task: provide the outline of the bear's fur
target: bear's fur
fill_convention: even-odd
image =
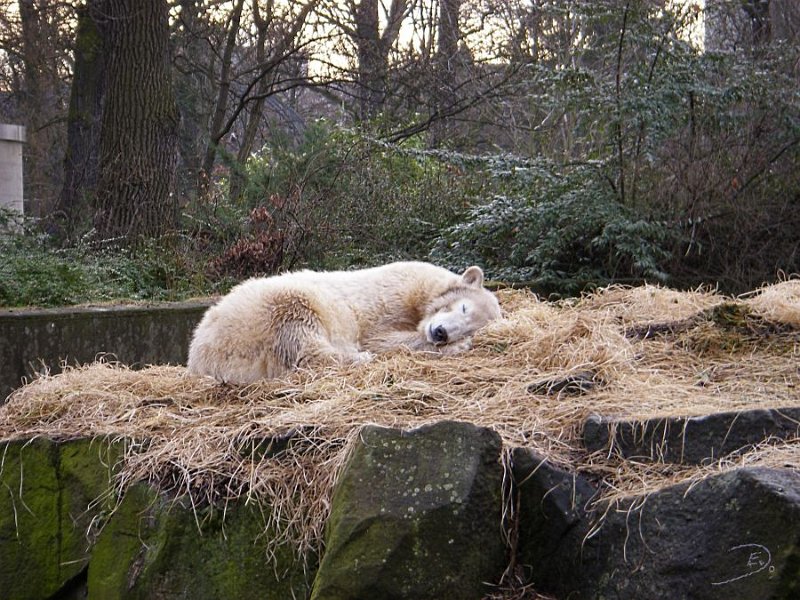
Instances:
[[[369,360],[373,354],[397,348],[453,354],[471,347],[471,334],[491,320],[501,316],[496,297],[483,287],[483,271],[477,266],[469,267],[461,276],[424,262],[398,262],[378,267],[354,271],[317,272],[303,271],[265,278],[254,278],[241,283],[206,312],[196,329],[189,349],[188,370],[194,374],[211,376],[223,382],[242,384],[279,376],[296,367],[311,365],[318,361],[355,362]]]

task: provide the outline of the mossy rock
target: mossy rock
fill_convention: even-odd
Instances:
[[[93,551],[88,574],[89,600],[190,598],[194,600],[229,598],[257,598],[261,600],[278,600],[307,597],[314,565],[312,557],[307,573],[303,560],[298,559],[292,547],[282,546],[270,557],[270,531],[266,526],[261,507],[242,499],[230,502],[225,508],[195,507],[186,497],[172,499],[145,483],[137,483],[131,487],[103,530]]]
[[[55,594],[82,573],[88,563],[95,527],[110,508],[112,501],[110,494],[113,467],[122,453],[122,443],[84,439],[59,443],[45,438],[27,441],[0,442],[0,589],[3,600],[46,598]]]
[[[501,533],[503,470],[500,460],[501,444],[499,436],[491,430],[466,423],[442,422],[408,431],[369,426],[364,428],[336,487],[326,534],[326,549],[313,587],[312,600],[346,600],[363,598],[461,600],[483,598],[489,590],[487,583],[498,582],[507,563],[506,550]]]

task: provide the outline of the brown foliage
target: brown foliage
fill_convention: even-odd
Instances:
[[[248,218],[248,232],[242,237],[237,240],[219,257],[210,263],[209,270],[216,275],[230,275],[238,277],[248,276],[256,274],[271,274],[277,272],[283,263],[286,239],[285,232],[278,228],[269,208],[265,206],[259,206],[252,210]],[[270,199],[274,206],[280,206],[284,200],[274,195]]]

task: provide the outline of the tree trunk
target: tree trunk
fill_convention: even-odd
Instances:
[[[171,81],[168,18],[168,8],[165,0],[109,0],[107,39],[106,99],[103,113],[100,152],[100,172],[96,197],[95,228],[102,239],[114,239],[127,244],[134,244],[142,237],[157,237],[175,224],[176,204],[170,193],[176,162],[178,114]]]
[[[175,91],[181,117],[178,142],[179,156],[175,185],[179,205],[183,207],[198,194],[197,184],[201,166],[201,156],[204,151],[203,139],[207,134],[206,128],[210,120],[210,110],[204,100],[206,78],[206,64],[212,60],[208,55],[213,51],[201,34],[205,26],[201,13],[205,11],[201,0],[178,0],[179,12],[177,22],[173,24],[174,31],[172,39],[176,75],[174,79]]]
[[[237,201],[244,193],[246,182],[245,168],[247,160],[252,150],[262,118],[264,105],[267,94],[272,84],[272,77],[262,74],[256,88],[256,95],[245,124],[243,137],[237,155],[237,159],[230,176],[230,198]],[[266,46],[268,31],[268,27],[272,17],[271,10],[271,2],[268,6],[268,18],[262,18],[259,6],[259,0],[253,0],[252,8],[253,12],[253,21],[257,30],[256,53],[257,64],[262,68],[267,64],[267,57]]]
[[[800,4],[795,0],[771,0],[769,6],[769,12],[771,25],[772,41],[781,41],[796,44],[800,38]]]
[[[387,79],[389,71],[389,53],[399,34],[402,22],[408,8],[408,0],[392,0],[387,17],[388,21],[382,34],[380,29],[379,4],[377,0],[362,0],[354,7],[353,16],[356,25],[353,36],[357,49],[357,80],[359,91],[359,119],[367,120],[378,115],[384,106],[387,93]]]
[[[367,120],[377,114],[383,104],[385,80],[386,73],[381,58],[379,28],[378,0],[361,0],[356,9],[355,16],[358,71],[359,107],[359,119]]]
[[[212,129],[211,142],[204,166],[204,173],[210,174],[215,160],[217,145],[231,130],[238,121],[242,124],[243,130],[235,161],[231,164],[229,195],[231,199],[238,199],[244,191],[246,175],[244,168],[262,127],[264,109],[267,103],[281,107],[281,103],[271,98],[277,91],[274,85],[286,85],[287,69],[292,69],[292,63],[301,55],[299,45],[305,23],[319,0],[307,0],[284,26],[277,21],[272,0],[252,0],[253,25],[256,31],[256,63],[250,71],[240,69],[239,74],[231,72],[231,55],[226,51],[229,46],[232,52],[235,36],[229,37],[223,59],[220,91]],[[238,31],[242,5],[238,4],[233,8],[232,22]],[[243,92],[237,92],[236,87],[241,88],[244,83]],[[234,79],[239,85],[231,87]],[[200,183],[209,183],[207,178]]]
[[[64,183],[54,211],[53,226],[65,241],[74,240],[91,221],[90,209],[92,205],[98,177],[98,159],[105,67],[103,47],[103,24],[107,0],[89,0],[88,4],[77,9],[77,30],[74,54],[75,62],[67,122],[67,146],[64,159]]]
[[[22,33],[23,50],[22,54],[24,69],[26,107],[41,111],[41,75],[40,71],[44,62],[42,54],[43,46],[40,39],[42,32],[40,25],[40,18],[39,9],[33,0],[19,0],[19,9]],[[32,114],[30,119],[35,120],[39,114]]]
[[[435,58],[436,88],[434,92],[434,111],[436,117],[433,121],[430,132],[430,145],[437,148],[450,137],[450,128],[444,117],[452,112],[459,100],[456,90],[459,69],[464,67],[460,59],[458,46],[461,35],[459,23],[459,14],[462,0],[439,0],[438,40]]]

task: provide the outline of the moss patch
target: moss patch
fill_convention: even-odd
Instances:
[[[185,597],[199,600],[225,598],[258,598],[273,600],[307,596],[310,581],[302,563],[288,547],[279,548],[274,556],[268,555],[269,532],[259,507],[242,499],[229,503],[226,508],[194,507],[186,498],[170,499],[147,484],[139,483],[132,486],[103,531],[94,550],[89,568],[88,585],[90,599],[151,599]]]
[[[0,444],[0,585],[3,599],[42,598],[51,596],[86,567],[92,542],[93,525],[99,521],[108,506],[104,500],[110,487],[112,467],[118,454],[118,445],[102,441],[79,440],[61,443],[40,438],[29,442],[18,441]]]

